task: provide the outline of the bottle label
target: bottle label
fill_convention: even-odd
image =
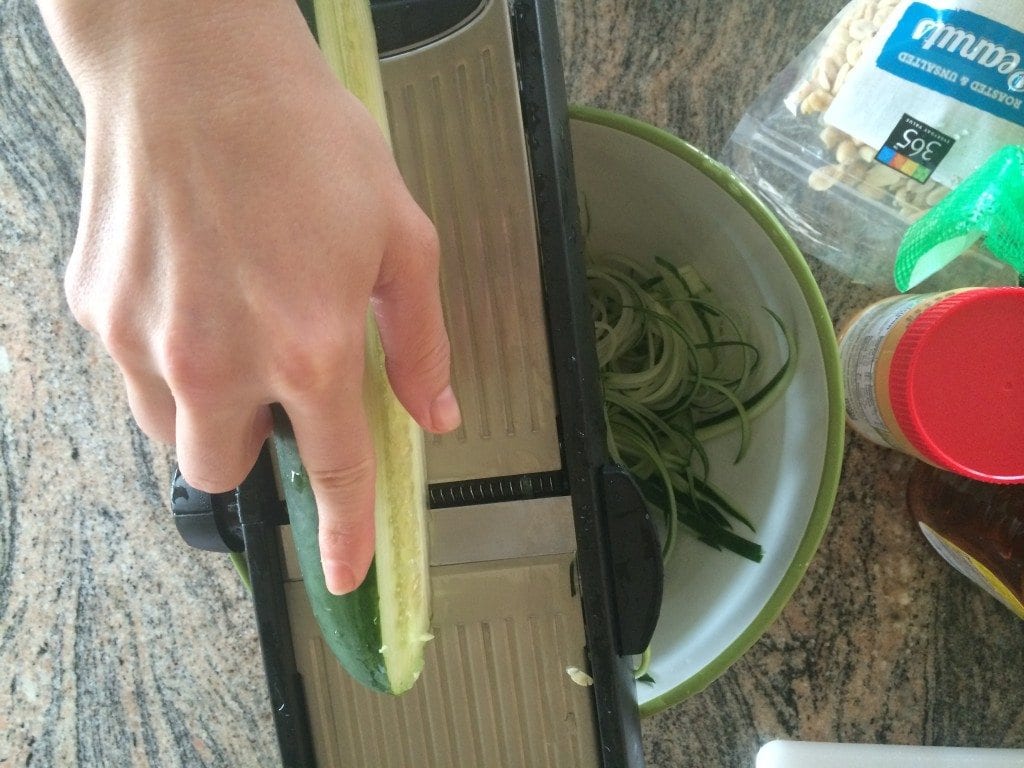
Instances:
[[[877,159],[922,182],[930,175],[939,183],[953,188],[997,150],[1006,145],[1024,143],[1024,0],[930,0],[926,2],[904,0],[888,15],[876,34],[869,40],[824,117],[826,123],[883,152]]]
[[[890,332],[900,319],[927,297],[923,296],[896,296],[877,304],[854,321],[842,336],[840,343],[840,355],[844,382],[846,416],[851,427],[872,441],[890,448],[904,448],[887,424],[879,404],[877,389],[878,364],[883,354]]]
[[[1024,619],[1024,605],[1017,596],[985,566],[969,554],[945,538],[922,521],[919,525],[924,535],[931,545],[947,562],[993,597],[1000,601],[1019,617]]]

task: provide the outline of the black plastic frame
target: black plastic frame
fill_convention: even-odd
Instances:
[[[315,768],[316,760],[302,680],[297,668],[285,590],[285,576],[278,528],[287,522],[286,512],[277,490],[276,476],[269,450],[265,445],[254,469],[237,492],[238,506],[258,634],[279,747],[284,768]]]
[[[577,548],[576,559],[582,602],[603,768],[644,765],[634,677],[630,658],[622,656],[613,564],[603,486],[608,464],[602,391],[588,293],[572,157],[568,109],[555,11],[551,0],[511,0],[513,40],[519,74],[521,107],[533,180],[547,319],[558,402],[564,466],[568,476],[575,521]]]

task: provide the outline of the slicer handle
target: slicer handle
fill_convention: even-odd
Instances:
[[[244,546],[238,508],[238,489],[223,493],[211,494],[194,488],[185,481],[178,467],[175,467],[171,486],[171,511],[178,531],[187,544],[198,549],[216,552],[243,552]]]
[[[634,481],[623,468],[610,464],[602,467],[602,486],[607,516],[619,634],[619,655],[634,655],[643,653],[650,643],[660,612],[663,591],[664,573],[660,543],[645,502]]]
[[[264,444],[254,466],[238,488],[228,492],[211,494],[198,490],[186,482],[177,466],[174,470],[171,489],[171,509],[177,529],[187,544],[198,549],[217,552],[240,552],[245,551],[243,529],[245,524],[255,522],[283,525],[288,523],[287,510],[276,489],[274,472],[268,444]]]

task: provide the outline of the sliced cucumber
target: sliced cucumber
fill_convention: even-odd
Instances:
[[[272,443],[288,509],[293,538],[307,594],[325,642],[347,672],[364,685],[384,693],[401,694],[413,686],[423,668],[425,643],[429,640],[429,579],[427,549],[425,480],[422,433],[395,398],[386,380],[381,349],[378,342],[368,345],[366,399],[373,430],[378,469],[376,487],[376,545],[374,561],[363,584],[349,595],[335,596],[327,590],[320,561],[317,506],[300,459],[294,435],[286,418],[279,413]]]

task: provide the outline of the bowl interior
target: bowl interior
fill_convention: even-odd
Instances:
[[[614,250],[640,258],[661,257],[693,265],[722,301],[744,309],[754,339],[766,353],[764,371],[774,371],[784,358],[782,339],[762,307],[772,308],[795,333],[799,351],[795,377],[780,400],[754,422],[752,443],[745,459],[734,465],[738,440],[727,434],[709,443],[713,479],[751,519],[765,554],[762,563],[753,563],[729,552],[717,552],[683,534],[668,564],[663,605],[652,647],[651,675],[655,682],[637,684],[642,714],[651,714],[700,690],[731,665],[765,630],[790,596],[819,543],[834,500],[842,451],[842,405],[835,337],[822,297],[800,253],[773,216],[724,168],[685,143],[646,124],[596,110],[575,109],[571,123],[573,153],[588,250]]]

